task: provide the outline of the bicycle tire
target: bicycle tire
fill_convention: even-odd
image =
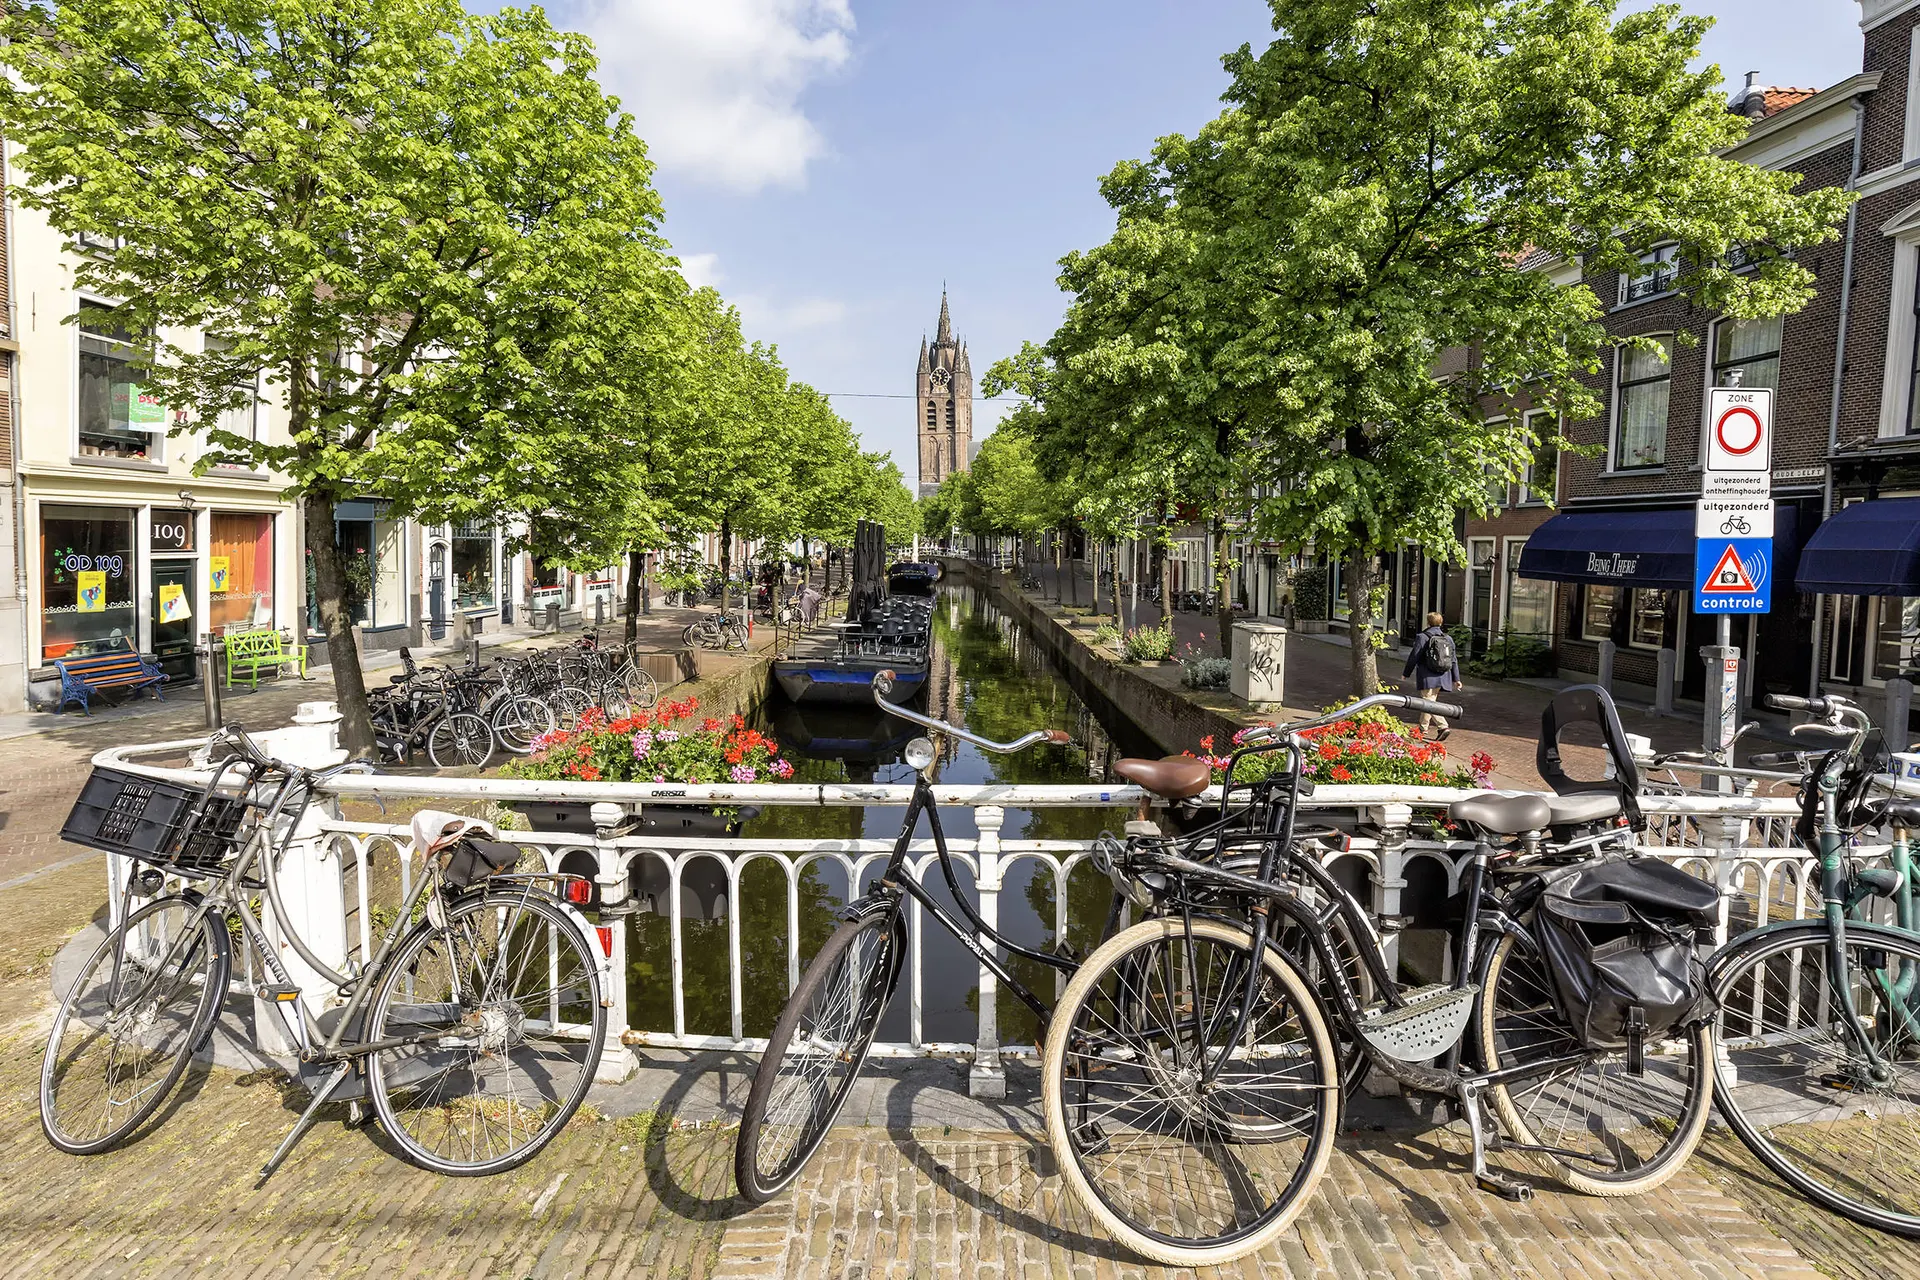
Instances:
[[[576,728],[585,712],[594,705],[594,701],[585,690],[569,685],[559,685],[548,691],[547,702],[552,710],[561,729],[570,731]]]
[[[443,1028],[419,1045],[373,1053],[368,1057],[369,1093],[383,1129],[412,1163],[434,1172],[455,1176],[481,1176],[508,1171],[533,1158],[567,1123],[591,1088],[606,1036],[598,950],[564,909],[537,891],[495,889],[466,895],[448,905],[443,927],[424,920],[404,939],[380,974],[365,1024],[368,1040],[429,1035],[420,1028]],[[531,1046],[517,1059],[522,1076],[537,1090],[571,1073],[571,1077],[531,1107],[518,1102],[513,1052]],[[511,1139],[516,1108],[534,1117],[526,1139],[496,1151],[492,1141],[501,1114]],[[486,951],[487,941],[524,940],[531,960],[515,963]],[[448,1133],[471,1158],[453,1158],[446,1148],[428,1149],[430,1132]],[[567,1015],[588,1029],[584,1036],[563,1034],[555,1026]],[[547,982],[543,989],[519,992],[514,981]],[[548,1018],[529,1017],[544,999]],[[464,1141],[453,1132],[463,1122],[468,1128]],[[444,993],[436,980],[447,977]]]
[[[1681,1168],[1699,1144],[1712,1110],[1714,1042],[1712,1025],[1703,1021],[1670,1041],[1646,1044],[1644,1072],[1636,1077],[1627,1068],[1624,1052],[1592,1052],[1570,1085],[1566,1072],[1511,1085],[1489,1085],[1486,1095],[1506,1129],[1518,1142],[1574,1151],[1597,1147],[1600,1156],[1619,1162],[1616,1169],[1597,1173],[1582,1162],[1548,1152],[1529,1153],[1542,1169],[1569,1189],[1596,1196],[1614,1197],[1638,1194],[1659,1187]],[[1554,1057],[1579,1048],[1579,1040],[1556,1006],[1549,975],[1531,954],[1515,962],[1516,938],[1509,933],[1488,953],[1472,1031],[1485,1070],[1519,1065],[1530,1052]],[[1649,1135],[1637,1144],[1628,1140],[1621,1125],[1638,1116]],[[1558,1126],[1551,1132],[1539,1131],[1548,1123]]]
[[[703,630],[698,624],[690,623],[683,627],[680,635],[684,646],[691,648],[701,643]]]
[[[40,1085],[40,1115],[43,1131],[53,1146],[71,1155],[91,1155],[111,1149],[140,1127],[162,1106],[210,1033],[230,974],[231,956],[228,938],[211,913],[197,921],[198,936],[174,962],[169,937],[179,937],[195,909],[184,898],[168,895],[133,911],[94,948],[60,1003],[43,1058]],[[168,948],[161,957],[173,975],[148,970],[130,1008],[138,1010],[131,1022],[115,1019],[111,1010],[117,1002],[112,967],[115,948],[144,931],[147,939],[134,945],[151,955],[154,945]],[[100,1044],[100,1035],[107,1036],[106,1089],[98,1104],[83,1094],[77,1106],[72,1088],[85,1073],[79,1054]],[[86,1133],[75,1131],[81,1115],[100,1113],[111,1123]],[[182,917],[172,935],[154,921],[162,912],[177,912]],[[116,1085],[137,1079],[146,1079],[127,1100],[116,1100]],[[157,1069],[137,1076],[114,1073],[130,1063],[137,1068],[146,1063]],[[176,994],[192,994],[172,1017],[165,1015]],[[63,1053],[63,1042],[78,1023],[82,1029],[79,1041]],[[151,1007],[145,1007],[150,988],[161,981],[167,984]],[[124,984],[132,958],[132,947],[123,953],[120,981]],[[89,981],[104,962],[108,967],[98,986]],[[157,1045],[149,1038],[159,1028]]]
[[[558,729],[558,720],[551,707],[539,699],[526,695],[511,695],[496,703],[491,713],[490,724],[501,747],[513,754],[529,754],[536,739]]]
[[[1875,1038],[1895,1037],[1876,1046],[1893,1076],[1877,1082],[1852,1045],[1842,1045],[1838,1022],[1830,1015],[1829,940],[1825,922],[1810,920],[1737,938],[1714,964],[1715,994],[1720,1001],[1721,1052],[1715,1058],[1720,1113],[1757,1159],[1801,1195],[1855,1222],[1900,1236],[1920,1239],[1920,1194],[1906,1165],[1920,1140],[1920,1038],[1916,1038],[1916,998],[1887,989],[1884,974],[1894,966],[1920,974],[1920,939],[1904,931],[1848,922],[1845,963],[1862,1031]],[[1896,1172],[1875,1167],[1882,1152],[1902,1164]],[[1769,1011],[1778,1012],[1778,1027],[1767,1021]]]
[[[629,664],[623,673],[635,710],[649,710],[657,705],[659,697],[658,684],[650,673],[637,665]]]
[[[610,721],[629,718],[635,710],[635,703],[624,680],[617,676],[611,676],[600,684],[598,703]]]
[[[1118,1243],[1144,1257],[1175,1266],[1217,1265],[1255,1252],[1283,1234],[1306,1206],[1331,1157],[1340,1106],[1339,1061],[1317,998],[1292,957],[1271,945],[1260,956],[1266,976],[1261,1023],[1250,1024],[1246,1046],[1232,1046],[1237,1065],[1203,1095],[1182,1056],[1181,1035],[1203,1025],[1232,1030],[1231,1006],[1241,998],[1251,934],[1245,927],[1219,920],[1159,918],[1124,929],[1093,952],[1069,982],[1051,1018],[1043,1050],[1041,1089],[1048,1139],[1067,1188]],[[1164,1011],[1158,1025],[1139,1025],[1101,1011],[1128,1009],[1135,997],[1124,990],[1128,974],[1171,975],[1177,967],[1199,983],[1170,976],[1162,992],[1139,995],[1142,1007]],[[1170,1169],[1138,1171],[1138,1162],[1171,1145],[1162,1131],[1171,1121],[1175,1138],[1189,1137],[1233,1152],[1231,1158],[1205,1153],[1196,1160],[1175,1159]],[[1215,966],[1184,959],[1217,949],[1227,964],[1211,1011],[1201,986]],[[1132,1073],[1144,1078],[1138,1107],[1111,1100]],[[1231,1202],[1271,1189],[1275,1198],[1264,1204],[1218,1207],[1221,1193]],[[1278,1098],[1303,1098],[1297,1118],[1288,1123]],[[1150,1204],[1119,1203],[1129,1184],[1145,1192]],[[1133,1136],[1123,1144],[1107,1128],[1125,1125]],[[1259,1160],[1273,1171],[1248,1174],[1243,1167]],[[1089,1119],[1094,1089],[1101,1089],[1098,1117]],[[1247,1115],[1260,1120],[1259,1136],[1250,1136]],[[1198,1046],[1201,1061],[1220,1049]],[[1171,1061],[1176,1069],[1145,1066]]]
[[[875,908],[839,926],[810,961],[777,1019],[751,1085],[736,1143],[735,1170],[738,1193],[752,1204],[765,1204],[791,1184],[826,1137],[857,1080],[898,979],[905,952],[905,926],[896,907]],[[816,1018],[796,1047],[795,1036],[823,993],[831,1002],[827,1012],[843,1020],[827,1029],[826,1043],[844,1047],[828,1053],[807,1052],[821,1038]],[[829,1090],[821,1087],[838,1064],[845,1063],[845,1074]],[[795,1100],[812,1104],[803,1118],[789,1110]],[[816,1065],[823,1069],[819,1082],[808,1081],[807,1072]],[[780,1085],[798,1079],[800,1087]]]
[[[437,768],[466,767],[484,768],[492,757],[494,746],[494,732],[492,726],[476,714],[469,712],[455,712],[442,717],[429,732],[426,745],[429,758]]]
[[[721,647],[727,651],[746,650],[750,645],[748,630],[743,624],[731,623],[723,630]]]

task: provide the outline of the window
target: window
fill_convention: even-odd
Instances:
[[[274,619],[274,518],[266,513],[213,512],[210,516],[209,623],[215,631],[272,626]]]
[[[1668,245],[1640,255],[1640,269],[1630,276],[1623,276],[1621,283],[1620,305],[1661,295],[1671,290],[1678,275],[1678,246]]]
[[[1764,320],[1722,319],[1715,327],[1713,387],[1739,386],[1744,389],[1778,389],[1782,323],[1778,317]]]
[[[452,566],[454,581],[454,607],[461,610],[487,608],[495,604],[494,583],[494,532],[491,525],[483,522],[471,522],[453,526],[451,530]]]
[[[1519,500],[1522,505],[1552,504],[1556,500],[1557,450],[1555,443],[1557,429],[1552,422],[1552,415],[1546,411],[1534,411],[1527,414],[1526,422],[1538,443],[1521,479]]]
[[[1632,608],[1628,637],[1629,644],[1638,647],[1658,649],[1664,647],[1666,634],[1666,592],[1657,589],[1633,588],[1631,594]]]
[[[1623,588],[1609,585],[1587,585],[1585,589],[1581,628],[1582,638],[1593,641],[1613,639]]]
[[[937,407],[935,402],[929,401],[926,408],[926,425],[929,430],[937,428]]]
[[[1662,467],[1670,385],[1670,364],[1664,342],[1656,352],[1622,346],[1618,351],[1618,376],[1615,419],[1616,436],[1612,462],[1614,471]]]
[[[82,323],[79,334],[78,455],[160,462],[166,429],[165,407],[137,383],[132,367],[136,354],[133,335],[109,316]]]
[[[1877,607],[1874,634],[1872,674],[1877,681],[1898,678],[1920,681],[1920,597],[1879,597],[1873,602]]]
[[[945,411],[945,421],[947,426],[950,430],[954,428],[956,421],[956,412],[955,401],[951,398],[946,402]]]
[[[215,429],[252,441],[258,440],[259,399],[258,394],[259,375],[257,369],[243,385],[244,397],[242,403],[223,411],[215,421]],[[207,452],[217,466],[251,470],[254,464],[246,455],[224,450],[213,444]],[[204,348],[209,354],[229,350],[232,344],[226,339],[209,334],[205,337]]]
[[[134,512],[131,508],[50,505],[41,508],[41,661],[46,662],[132,644],[136,635],[134,529]]]
[[[1503,622],[1503,631],[1544,636],[1552,631],[1551,601],[1553,589],[1548,581],[1520,577],[1519,569],[1527,538],[1510,538],[1506,540],[1507,574],[1503,600],[1505,616]]]

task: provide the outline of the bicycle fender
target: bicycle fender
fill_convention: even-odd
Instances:
[[[1716,984],[1720,974],[1733,959],[1774,936],[1798,930],[1825,939],[1828,933],[1828,925],[1823,918],[1796,918],[1776,922],[1741,933],[1721,948],[1706,963],[1706,973],[1709,986]],[[1878,940],[1894,943],[1912,943],[1914,935],[1899,928],[1849,920],[1843,926],[1848,939]]]
[[[894,908],[898,902],[898,894],[876,887],[860,897],[847,902],[835,915],[836,920],[843,923],[855,922],[880,910]]]

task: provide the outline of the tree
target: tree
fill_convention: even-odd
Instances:
[[[126,301],[115,320],[147,341],[145,381],[228,454],[284,475],[304,504],[306,540],[350,750],[370,748],[372,736],[335,533],[335,504],[368,493],[391,501],[395,515],[493,516],[503,508],[540,512],[593,484],[606,447],[597,418],[624,405],[637,365],[625,365],[675,286],[655,228],[661,212],[642,142],[592,77],[596,59],[583,36],[556,33],[539,10],[471,16],[450,0],[65,0],[9,5],[0,20],[0,61],[13,75],[0,89],[0,122],[30,183],[14,190],[73,242],[89,232],[121,247],[79,255],[78,284]],[[291,443],[271,445],[217,431],[217,413],[242,401],[260,372],[291,413]],[[187,351],[153,337],[165,326],[202,328],[226,341],[216,351]]]
[[[1597,273],[1634,273],[1654,246],[1675,245],[1683,266],[1676,286],[1711,313],[1775,316],[1806,304],[1814,278],[1791,254],[1832,237],[1850,196],[1830,188],[1796,195],[1797,175],[1757,169],[1722,156],[1747,125],[1724,109],[1718,68],[1692,71],[1706,23],[1665,4],[1617,18],[1602,0],[1270,0],[1278,38],[1257,56],[1246,46],[1226,58],[1228,108],[1194,137],[1165,137],[1147,162],[1121,164],[1102,184],[1118,220],[1109,243],[1063,262],[1063,281],[1077,297],[1048,348],[1051,419],[1084,437],[1088,457],[1179,478],[1185,491],[1252,493],[1248,517],[1259,536],[1347,557],[1354,692],[1377,688],[1375,557],[1409,542],[1456,560],[1455,512],[1485,509],[1487,475],[1515,478],[1541,443],[1520,414],[1489,424],[1482,404],[1525,393],[1569,422],[1598,411],[1590,386],[1606,342],[1601,302],[1586,285],[1563,288],[1515,263],[1531,246]],[[1472,354],[1463,372],[1437,375],[1441,355],[1462,348]],[[1117,437],[1137,423],[1152,428],[1139,443]],[[1736,246],[1752,269],[1730,266]]]

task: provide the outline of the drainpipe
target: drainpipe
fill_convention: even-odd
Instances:
[[[1846,354],[1858,207],[1858,200],[1849,207],[1843,241],[1843,268],[1833,377],[1831,386],[1829,424],[1823,494],[1822,522],[1832,514],[1834,498],[1833,458],[1837,450]],[[1813,639],[1807,697],[1819,697],[1826,594],[1818,594],[1816,598],[1812,630]],[[1854,134],[1850,174],[1846,190],[1856,192],[1861,178],[1865,104],[1857,95],[1853,100]]]

